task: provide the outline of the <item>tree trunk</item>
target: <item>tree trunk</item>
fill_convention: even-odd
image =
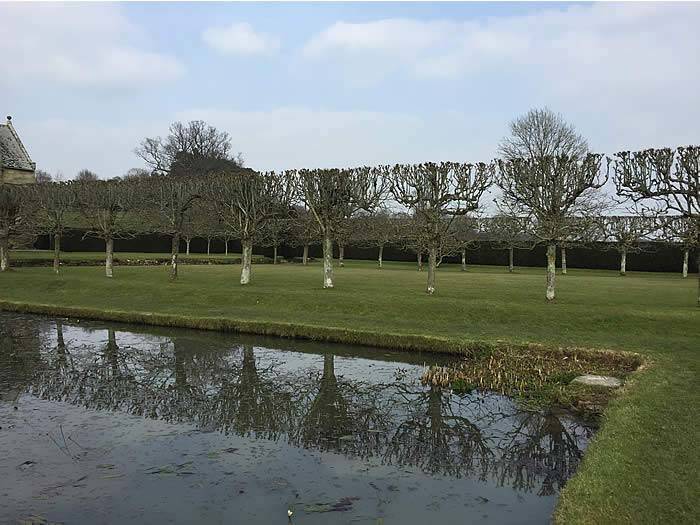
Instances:
[[[565,247],[561,247],[561,260],[562,274],[565,275],[567,274],[567,266],[566,253],[566,249]]]
[[[625,248],[623,248],[620,254],[620,275],[625,277],[626,273],[626,264],[627,252]]]
[[[7,237],[2,237],[0,240],[0,271],[6,271],[10,269],[9,248],[9,243]]]
[[[333,279],[333,242],[329,234],[325,233],[323,241],[323,249],[324,281],[323,288],[333,288],[334,284]]]
[[[54,249],[53,268],[55,273],[58,274],[60,271],[60,248],[61,238],[59,233],[54,233]]]
[[[423,269],[422,252],[418,252],[417,255],[417,267],[418,271],[422,271]]]
[[[277,257],[278,249],[277,245],[274,245],[273,248],[273,264],[277,264]]]
[[[309,265],[308,264],[308,261],[309,245],[307,244],[305,244],[303,248],[302,264],[305,266]]]
[[[248,239],[241,239],[242,251],[242,266],[240,282],[241,285],[245,285],[249,284],[251,276],[252,248],[252,240]]]
[[[513,247],[509,247],[509,271],[511,274],[514,270],[514,251]]]
[[[178,266],[179,244],[180,238],[179,233],[172,234],[171,253],[171,265],[170,280],[176,280],[178,276]]]
[[[383,254],[384,246],[383,244],[379,246],[378,263],[378,265],[379,269],[382,269],[383,265]]]
[[[462,248],[461,253],[461,271],[463,272],[467,271],[467,267],[466,262],[467,264],[466,257],[466,249]]]
[[[344,245],[340,244],[338,245],[339,251],[339,265],[340,267],[344,267]]]
[[[113,238],[110,237],[105,240],[106,246],[106,252],[105,271],[108,278],[113,278]]]
[[[190,255],[190,244],[191,240],[190,239],[186,239],[186,255]]]
[[[555,298],[555,286],[556,264],[556,244],[549,244],[547,247],[547,280],[546,297],[547,301],[553,301]]]
[[[428,268],[427,286],[426,290],[427,294],[432,295],[435,290],[435,277],[437,262],[437,248],[431,247],[429,251]]]
[[[208,257],[210,255],[210,251],[211,239],[210,237],[207,237],[207,253]]]
[[[228,255],[228,240],[225,240],[225,255]]]
[[[688,248],[684,249],[683,260],[683,265],[682,276],[683,278],[687,278],[688,274],[689,252]]]
[[[697,273],[698,271],[697,277],[698,289],[697,306],[700,307],[700,250],[698,251],[697,260]]]

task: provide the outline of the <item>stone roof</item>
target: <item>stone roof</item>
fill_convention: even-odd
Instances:
[[[31,171],[35,171],[35,166],[11,123],[11,120],[8,116],[7,124],[0,124],[0,167],[5,168]]]

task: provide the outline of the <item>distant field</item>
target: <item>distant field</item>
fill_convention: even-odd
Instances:
[[[417,272],[414,263],[389,263],[380,271],[372,261],[350,261],[336,271],[336,288],[323,290],[321,264],[254,265],[252,284],[240,287],[238,267],[215,265],[184,265],[177,282],[169,283],[167,269],[160,267],[116,267],[114,279],[107,279],[99,267],[67,267],[57,276],[48,268],[20,268],[0,274],[0,301],[34,304],[84,308],[112,315],[127,312],[162,314],[204,323],[224,319],[313,327],[341,331],[364,330],[378,334],[441,336],[451,341],[523,342],[636,351],[647,357],[647,369],[637,373],[605,412],[603,425],[586,454],[580,470],[563,491],[555,518],[562,523],[697,523],[700,461],[695,447],[700,440],[699,410],[700,307],[695,306],[697,280],[674,274],[629,272],[625,278],[612,271],[569,270],[568,276],[557,276],[557,301],[553,304],[544,303],[545,269],[519,268],[511,275],[502,266],[472,267],[463,273],[456,264],[438,269],[436,296],[425,295],[425,272]],[[155,254],[122,254],[118,257],[151,257]],[[27,257],[49,257],[51,252],[31,253]],[[103,254],[93,253],[88,255],[98,260]]]

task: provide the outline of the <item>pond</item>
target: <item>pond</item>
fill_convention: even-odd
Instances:
[[[0,522],[59,523],[273,523],[301,525],[335,523],[399,524],[418,523],[548,523],[562,487],[577,467],[593,429],[567,413],[525,411],[508,397],[486,392],[457,393],[419,382],[427,365],[448,363],[448,357],[270,338],[0,313]]]

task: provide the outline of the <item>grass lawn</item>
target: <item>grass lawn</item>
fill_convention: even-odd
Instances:
[[[682,278],[677,274],[630,273],[624,278],[611,271],[569,270],[569,275],[557,277],[557,301],[553,304],[544,303],[544,269],[518,269],[513,275],[498,267],[472,267],[465,274],[455,265],[438,270],[436,296],[424,294],[426,274],[417,272],[414,264],[388,263],[382,271],[369,262],[347,261],[345,268],[336,269],[336,288],[323,291],[321,268],[318,263],[306,267],[296,264],[254,265],[252,284],[240,287],[238,266],[182,266],[179,281],[170,284],[166,267],[116,267],[114,280],[106,279],[100,267],[66,267],[58,277],[48,268],[20,268],[0,275],[0,300],[98,309],[278,322],[409,335],[435,335],[452,340],[527,342],[636,351],[649,360],[643,371],[636,373],[605,412],[603,426],[590,447],[578,474],[566,485],[555,515],[560,523],[687,523],[700,521],[698,506],[700,461],[695,445],[700,442],[698,370],[700,343],[700,308],[696,308],[696,277]]]

